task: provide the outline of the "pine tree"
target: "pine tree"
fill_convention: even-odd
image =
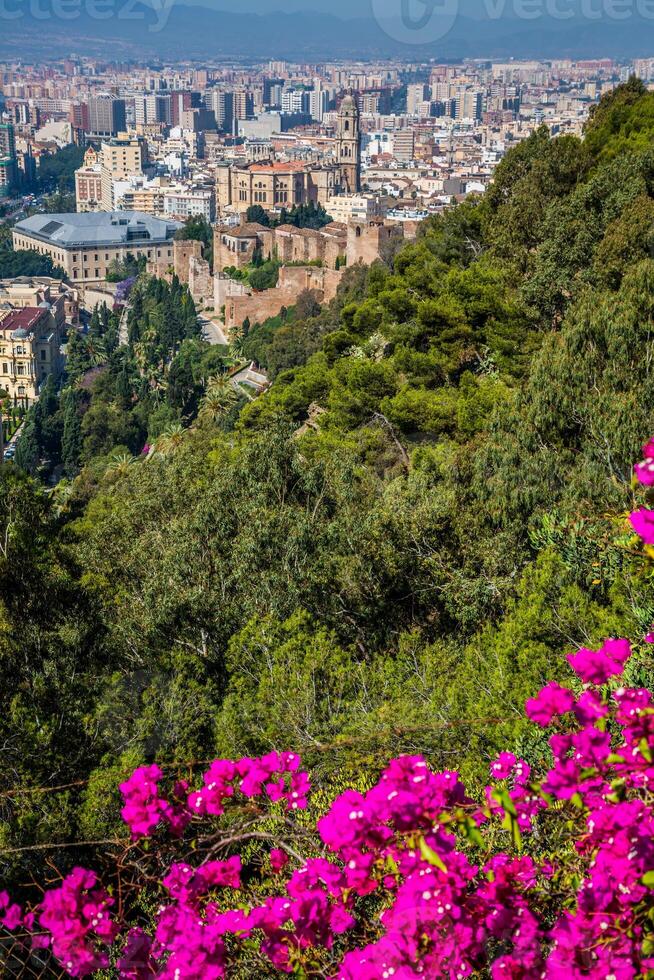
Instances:
[[[39,459],[39,441],[36,420],[31,412],[26,421],[22,432],[17,443],[15,460],[17,465],[26,472],[35,476],[38,467]]]
[[[80,458],[82,449],[81,422],[77,402],[76,394],[69,390],[64,397],[64,420],[62,442],[62,462],[66,476],[73,478],[79,471]]]

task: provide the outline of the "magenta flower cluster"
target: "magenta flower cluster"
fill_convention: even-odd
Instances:
[[[45,892],[37,917],[32,914],[25,917],[24,926],[35,930],[37,925],[49,934],[50,939],[37,933],[33,939],[37,947],[51,946],[55,957],[68,974],[74,977],[86,976],[109,965],[108,947],[114,942],[120,926],[112,920],[111,911],[113,901],[99,884],[95,872],[76,867],[64,880],[61,887]]]
[[[654,511],[645,507],[641,507],[630,515],[630,521],[634,530],[648,546],[654,544]],[[654,438],[648,441],[643,448],[643,460],[634,467],[634,474],[638,482],[644,486],[649,487],[654,486]]]
[[[172,802],[162,796],[159,791],[159,783],[163,777],[162,770],[156,765],[140,767],[119,787],[126,803],[120,813],[130,829],[134,840],[151,835],[158,827],[165,825],[175,836],[181,836],[193,816],[218,816],[222,814],[227,800],[239,794],[250,799],[264,795],[272,802],[284,801],[288,810],[306,809],[310,783],[307,773],[299,771],[300,757],[290,752],[282,753],[272,752],[258,759],[244,758],[236,762],[229,760],[215,760],[204,775],[202,789],[188,794],[188,783],[179,781],[173,789]]]
[[[654,970],[649,948],[654,892],[654,815],[651,789],[654,776],[654,708],[649,690],[605,685],[621,672],[631,653],[627,641],[610,639],[598,651],[582,650],[569,658],[582,686],[579,693],[552,682],[525,705],[528,718],[548,731],[553,764],[543,778],[535,780],[526,762],[505,751],[491,765],[491,780],[481,805],[470,800],[456,772],[434,772],[420,755],[394,759],[369,792],[345,791],[316,824],[325,855],[298,862],[283,847],[271,850],[268,865],[277,893],[254,906],[238,901],[242,870],[240,857],[172,865],[161,883],[165,893],[152,934],[112,919],[112,903],[92,872],[76,868],[58,888],[46,892],[40,907],[26,918],[4,892],[0,896],[4,929],[32,929],[37,945],[49,944],[57,960],[71,976],[85,976],[108,964],[113,950],[119,977],[130,979],[201,980],[226,977],[241,945],[255,942],[272,969],[285,973],[301,972],[304,957],[339,948],[333,975],[345,980],[430,977],[467,978],[487,969],[493,978],[565,980],[584,977],[634,980]],[[168,830],[175,836],[216,820],[235,796],[281,801],[287,812],[307,806],[308,780],[297,755],[272,753],[260,759],[216,760],[204,775],[201,789],[191,792],[177,783],[168,801],[160,788],[162,771],[152,766],[137,770],[121,788],[126,801],[123,815],[135,839]],[[529,842],[546,815],[570,829],[565,847],[545,860]],[[369,899],[379,899],[382,911],[368,921],[365,910]],[[363,945],[347,938],[358,931],[369,938]]]
[[[421,755],[394,758],[369,792],[344,791],[317,822],[316,856],[303,858],[282,839],[264,861],[268,897],[254,904],[245,901],[240,855],[216,861],[209,852],[203,861],[173,863],[161,883],[163,897],[154,923],[135,924],[112,917],[113,903],[92,872],[77,868],[27,916],[5,893],[0,893],[0,924],[5,930],[30,932],[34,944],[48,947],[69,976],[85,976],[112,963],[123,980],[212,980],[229,976],[242,951],[256,949],[271,971],[308,976],[308,965],[340,980],[412,980],[429,977],[457,980],[488,973],[494,980],[635,980],[654,975],[654,709],[650,690],[623,686],[620,678],[632,652],[627,639],[608,639],[599,650],[582,649],[567,658],[577,678],[573,689],[552,681],[524,706],[528,718],[547,734],[552,763],[537,778],[525,762],[506,750],[493,761],[482,803],[470,799],[456,771],[434,772]],[[138,768],[120,788],[125,802],[122,814],[134,840],[155,848],[164,835],[210,839],[229,806],[278,805],[289,827],[306,806],[311,784],[297,754],[272,752],[258,759],[214,760],[197,790],[178,782],[168,794],[162,789],[163,773],[156,765]],[[654,485],[654,441],[636,472],[643,483]],[[647,528],[632,515],[633,525],[647,542]]]

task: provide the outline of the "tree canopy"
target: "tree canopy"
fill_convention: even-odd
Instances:
[[[603,98],[582,139],[539,131],[505,155],[489,192],[424,223],[417,238],[384,262],[347,269],[336,299],[319,309],[310,295],[266,323],[254,323],[230,350],[204,343],[188,290],[141,274],[129,298],[126,338],[119,336],[119,313],[99,310],[86,334],[68,338],[68,372],[61,391],[49,391],[29,416],[18,462],[0,468],[0,638],[3,686],[0,738],[9,756],[0,778],[0,863],[8,880],[29,882],[44,853],[20,849],[62,842],[61,871],[81,860],[79,841],[104,840],[118,819],[117,782],[136,766],[158,760],[182,775],[195,760],[292,749],[303,752],[325,792],[370,788],[391,755],[421,753],[437,767],[460,770],[475,787],[498,749],[519,750],[530,765],[540,765],[546,748],[527,731],[522,706],[547,681],[565,679],[569,651],[613,635],[643,636],[654,620],[653,580],[637,560],[625,516],[635,503],[632,467],[654,418],[651,222],[654,212],[651,95],[632,82]],[[238,385],[239,366],[249,359],[268,370],[272,385],[260,397]],[[632,683],[652,686],[652,657],[639,649],[630,667]],[[40,795],[11,796],[34,787],[53,790]]]

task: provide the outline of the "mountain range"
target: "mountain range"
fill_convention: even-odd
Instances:
[[[259,13],[220,9],[163,0],[14,0],[14,6],[7,4],[0,16],[0,58],[28,58],[83,54],[118,60],[149,57],[180,60],[207,59],[249,59],[288,58],[305,63],[324,59],[397,57],[406,61],[453,60],[464,58],[524,58],[601,57],[629,58],[654,54],[653,22],[636,15],[621,21],[606,18],[591,20],[575,14],[572,19],[560,21],[544,15],[528,20],[515,15],[513,1],[501,16],[492,16],[503,7],[497,0],[485,0],[485,4],[462,3],[454,23],[444,22],[440,38],[427,44],[404,44],[401,23],[392,17],[377,22],[367,4],[367,13],[348,18],[319,10]],[[340,14],[345,9],[340,4],[336,8]],[[426,0],[436,5],[443,0]],[[425,0],[413,0],[419,7]],[[7,7],[13,16],[7,20]]]

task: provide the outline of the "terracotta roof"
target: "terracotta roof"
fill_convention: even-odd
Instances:
[[[267,227],[253,221],[234,228],[225,229],[222,233],[229,237],[241,238],[252,238],[257,237],[261,232],[271,231]]]
[[[307,164],[301,161],[290,161],[286,163],[282,162],[264,163],[253,163],[248,165],[248,169],[254,172],[268,173],[275,172],[281,173],[288,172],[300,172],[307,169]]]
[[[6,314],[0,321],[0,330],[10,332],[20,329],[31,331],[40,320],[48,315],[48,311],[43,308],[29,307],[24,308],[15,309]]]
[[[277,226],[276,231],[280,231],[306,237],[310,237],[312,238],[321,236],[321,232],[317,230],[308,228],[299,228],[293,225],[287,224]]]

